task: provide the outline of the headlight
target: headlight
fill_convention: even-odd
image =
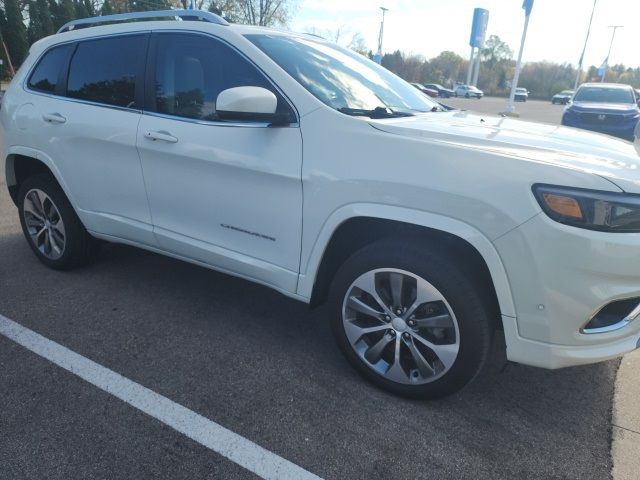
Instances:
[[[560,223],[582,228],[593,230],[612,232],[640,232],[640,195],[628,194],[537,184],[532,187],[534,195],[545,213],[552,219]]]

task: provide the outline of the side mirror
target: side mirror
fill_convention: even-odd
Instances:
[[[267,122],[277,124],[285,124],[290,123],[287,115],[280,115],[276,113],[278,100],[274,93],[262,87],[244,86],[231,88],[223,91],[218,95],[216,102],[216,112],[219,118],[225,120]]]

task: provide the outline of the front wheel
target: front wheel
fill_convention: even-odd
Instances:
[[[421,242],[414,244],[397,241],[381,241],[362,249],[349,258],[338,271],[331,289],[332,315],[331,320],[332,330],[343,353],[360,374],[378,386],[394,393],[414,398],[431,399],[448,395],[460,389],[472,380],[480,370],[488,354],[492,330],[487,310],[479,292],[449,253],[436,247],[430,248]]]

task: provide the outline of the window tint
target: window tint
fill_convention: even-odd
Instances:
[[[217,120],[215,104],[218,94],[225,89],[242,86],[257,86],[271,90],[278,98],[278,113],[288,113],[290,109],[261,73],[253,65],[224,43],[202,35],[168,33],[157,35],[155,71],[155,111],[166,114],[204,120]]]
[[[66,62],[67,57],[73,45],[69,44],[53,48],[45,53],[34,70],[28,82],[29,88],[44,92],[54,93],[57,86],[61,71]]]
[[[144,63],[146,39],[143,34],[133,36],[117,37],[88,41],[79,43],[70,65],[67,89],[67,96],[73,98],[122,107],[136,107],[135,96],[136,76]]]

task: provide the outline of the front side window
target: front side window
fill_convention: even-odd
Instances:
[[[144,64],[146,48],[146,35],[132,35],[86,41],[79,43],[71,61],[68,75],[67,96],[73,98],[122,107],[130,108],[142,106],[136,104],[136,79],[142,70]]]
[[[278,113],[287,113],[290,109],[257,68],[226,44],[204,35],[172,33],[158,33],[155,47],[155,64],[153,104],[156,112],[176,116],[211,121],[218,121],[215,104],[218,96],[222,91],[231,88],[245,86],[255,86],[265,88],[273,92],[278,98]]]
[[[28,83],[29,88],[39,91],[49,93],[55,93],[62,70],[66,63],[67,58],[73,46],[71,43],[53,48],[46,52],[40,60],[30,77]]]
[[[251,34],[246,37],[252,42],[306,89],[321,101],[333,108],[345,112],[358,109],[366,110],[389,109],[395,112],[428,112],[440,109],[439,105],[411,85],[390,72],[359,54],[324,41],[299,36]]]

